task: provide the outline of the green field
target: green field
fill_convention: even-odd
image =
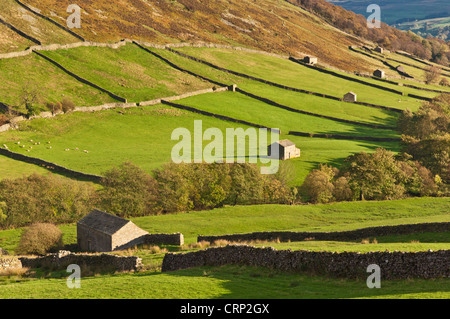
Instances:
[[[366,124],[395,127],[399,115],[395,112],[327,99],[307,94],[289,91],[220,71],[165,50],[149,49],[183,68],[227,85],[235,83],[244,90],[297,110],[313,113],[318,116],[305,115],[279,108],[240,94],[227,92],[206,94],[187,98],[177,102],[203,110],[258,124],[281,129],[283,138],[291,139],[302,150],[302,157],[289,161],[295,168],[295,175],[291,185],[300,185],[309,171],[324,162],[339,166],[348,155],[363,151],[372,152],[379,146],[397,152],[401,149],[397,142],[373,142],[353,140],[339,140],[298,137],[287,135],[288,131],[298,131],[310,133],[328,133],[356,136],[399,137],[398,133],[392,130],[368,128],[362,125],[345,123],[318,117],[323,115]],[[245,126],[206,117],[164,106],[159,105],[122,111],[114,110],[85,114],[66,114],[53,119],[39,119],[20,124],[20,130],[0,133],[0,145],[5,144],[13,151],[47,160],[69,168],[89,173],[100,174],[107,169],[127,159],[149,171],[170,161],[170,152],[176,142],[170,140],[171,131],[178,127],[192,127],[195,119],[206,121],[206,127],[218,127],[225,133],[225,128]],[[139,101],[178,94],[202,88],[212,87],[213,84],[175,69],[160,59],[131,43],[118,49],[81,47],[74,49],[43,52],[77,74],[133,101]],[[349,90],[357,91],[359,100],[405,109],[416,109],[422,102],[405,96],[401,96],[318,72],[287,60],[256,53],[218,49],[183,48],[182,51],[235,70],[283,84],[329,94],[341,95]],[[6,103],[14,104],[20,92],[21,78],[31,83],[41,82],[43,100],[54,101],[67,97],[73,100],[77,106],[91,106],[113,101],[109,96],[74,79],[35,54],[18,59],[0,60],[0,75],[8,89],[2,98]],[[2,169],[9,172],[2,177],[23,175],[21,165]],[[367,79],[374,83],[408,92],[416,90]],[[39,141],[40,145],[31,145],[28,140]],[[27,146],[23,149],[17,145],[18,140]],[[59,79],[59,83],[51,81],[56,75]],[[420,90],[421,94],[437,95]],[[52,149],[47,144],[50,140]]]
[[[16,282],[6,281],[0,284],[0,295],[2,299],[15,298],[27,298],[58,299],[63,298],[102,299],[106,298],[111,299],[208,299],[303,299],[340,298],[423,299],[448,299],[450,295],[448,279],[421,280],[399,280],[382,282],[382,289],[368,289],[364,280],[344,280],[274,272],[264,269],[249,267],[225,266],[212,268],[208,267],[185,270],[167,273],[152,272],[146,273],[106,275],[94,277],[82,278],[80,289],[67,289],[66,278],[60,279],[33,279]],[[61,274],[62,278],[68,274]]]
[[[364,126],[354,125],[297,113],[275,107],[238,93],[228,92],[222,92],[220,93],[210,93],[187,98],[177,101],[177,103],[194,107],[206,111],[239,119],[273,128],[277,128],[281,129],[282,134],[286,134],[290,131],[296,131],[312,133],[329,134],[339,134],[351,136],[370,136],[394,138],[399,137],[397,132],[390,130],[369,128]]]
[[[206,211],[130,218],[134,223],[143,229],[151,233],[169,233],[182,232],[187,244],[197,242],[197,235],[217,235],[263,231],[344,231],[377,226],[450,221],[450,198],[411,198],[401,200],[361,202],[344,202],[329,204],[307,205],[259,205],[227,207]],[[0,231],[0,245],[8,251],[14,251],[21,233],[20,229]],[[76,242],[76,225],[61,225],[64,235],[64,241],[67,245]],[[409,242],[413,240],[432,242],[434,238],[405,237],[404,241]],[[441,238],[435,239],[442,243],[448,243],[448,235],[446,239]],[[394,238],[386,239],[393,243],[398,242]]]
[[[65,98],[72,100],[77,106],[90,106],[113,102],[117,102],[106,94],[98,90],[78,81],[61,70],[35,54],[31,54],[26,56],[12,59],[0,59],[0,81],[2,90],[0,101],[13,106],[20,105],[22,101],[20,97],[24,88],[34,87],[39,90],[39,104],[43,110],[46,102],[53,102],[60,101]],[[20,109],[24,111],[23,105]]]
[[[406,104],[411,110],[421,104],[415,99],[382,90],[358,83],[343,79],[317,71],[287,60],[261,54],[244,52],[237,54],[232,51],[223,49],[195,48],[186,47],[177,50],[202,59],[219,66],[274,82],[279,84],[340,97],[351,91],[358,95],[358,100],[364,102],[398,108],[404,108]],[[431,97],[437,95],[436,93],[421,91],[409,88],[396,86],[391,84],[379,82],[375,80],[365,79],[368,82],[373,83],[398,90],[406,94],[411,93],[427,97]]]
[[[78,75],[126,99],[130,102],[138,102],[151,100],[157,98],[178,95],[184,93],[212,87],[210,83],[174,69],[162,61],[152,56],[133,44],[128,44],[117,49],[103,48],[90,48],[82,47],[73,49],[44,52],[45,55],[51,58]]]
[[[232,266],[196,268],[173,272],[161,273],[160,268],[164,253],[154,253],[144,249],[132,249],[115,254],[124,255],[135,255],[141,257],[147,270],[135,273],[121,274],[106,274],[82,278],[82,289],[67,289],[66,282],[67,273],[54,271],[49,273],[39,271],[33,275],[19,278],[12,276],[0,277],[0,298],[185,298],[189,299],[206,298],[280,298],[284,299],[295,298],[450,298],[449,279],[415,280],[382,280],[382,289],[368,289],[364,280],[335,279],[298,273],[283,273],[263,268]],[[297,206],[275,205],[242,206],[228,207],[201,212],[133,218],[134,223],[152,233],[164,233],[183,232],[186,244],[182,251],[198,250],[187,245],[195,243],[198,235],[280,230],[289,231],[342,231],[374,226],[449,221],[450,198],[418,198],[393,201],[341,203],[321,205],[301,205]],[[379,243],[309,241],[285,243],[263,243],[256,246],[270,246],[280,249],[305,249],[319,251],[383,251],[387,250],[418,251],[448,249],[450,242],[450,232],[386,236],[376,238]],[[20,229],[0,231],[0,245],[11,252],[16,248],[21,233]],[[61,225],[65,243],[76,243],[76,225]],[[177,247],[167,247],[170,251],[177,251]]]

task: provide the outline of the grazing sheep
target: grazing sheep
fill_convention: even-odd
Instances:
[[[82,152],[88,153],[90,153],[86,150],[85,150]]]
[[[70,149],[65,149],[65,151],[70,151]]]

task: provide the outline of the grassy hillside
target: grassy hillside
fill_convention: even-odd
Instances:
[[[333,134],[337,133],[352,136],[400,137],[395,131],[382,129],[378,130],[361,126],[343,123],[331,120],[291,112],[287,110],[283,110],[251,98],[239,93],[229,92],[213,93],[196,96],[183,99],[177,102],[181,104],[195,107],[206,111],[228,116],[263,125],[273,128],[280,128],[282,133],[286,134],[290,131],[296,131],[326,134]]]
[[[0,14],[2,19],[6,21],[23,32],[44,44],[58,43],[62,44],[74,42],[78,42],[80,40],[48,21],[32,13],[19,5],[13,0],[2,0],[0,7]],[[36,43],[32,44],[36,46]]]
[[[78,81],[42,58],[34,54],[21,57],[17,58],[0,60],[0,80],[2,92],[0,99],[1,102],[9,104],[13,106],[22,104],[20,97],[24,88],[35,87],[39,89],[40,101],[40,106],[44,106],[47,101],[53,102],[60,101],[65,98],[72,100],[77,106],[87,106],[98,105],[106,103],[117,102],[106,94],[98,90]],[[20,110],[24,110],[23,106]]]
[[[87,39],[98,41],[115,41],[125,38],[139,39],[157,43],[201,41],[255,47],[269,51],[291,53],[296,56],[301,52],[318,56],[323,60],[337,67],[348,70],[352,65],[367,69],[368,67],[360,58],[347,50],[348,45],[360,43],[360,41],[330,26],[314,15],[283,0],[268,0],[256,2],[251,0],[237,1],[227,1],[221,0],[212,2],[183,0],[150,2],[142,0],[124,0],[111,6],[109,1],[99,1],[83,3],[82,28],[75,31]],[[72,3],[68,0],[25,0],[24,2],[40,9],[42,13],[58,22],[63,23],[68,15],[65,9]]]
[[[209,62],[219,66],[250,75],[288,86],[299,88],[312,91],[317,91],[320,87],[320,92],[326,94],[341,97],[350,91],[357,93],[359,101],[393,107],[402,108],[406,105],[412,108],[421,103],[413,99],[392,93],[358,83],[328,75],[294,63],[290,61],[260,54],[243,52],[245,53],[236,54],[232,51],[219,49],[190,48],[186,47],[178,50],[203,59]],[[380,84],[386,87],[404,92],[405,95],[409,93],[430,97],[438,95],[436,93],[421,91],[405,87],[400,87],[386,83],[379,82],[375,80],[365,79],[367,82]]]
[[[243,90],[259,95],[297,110],[314,113],[319,116],[305,115],[282,109],[245,96],[239,93],[212,93],[188,98],[177,102],[203,110],[266,126],[280,128],[283,134],[281,138],[291,139],[302,151],[302,157],[289,161],[296,170],[292,185],[300,185],[309,171],[322,162],[338,165],[349,155],[363,151],[371,152],[379,146],[397,152],[400,144],[393,142],[372,142],[353,140],[337,140],[287,136],[288,131],[298,131],[311,133],[329,133],[353,136],[399,137],[397,132],[387,129],[376,129],[357,124],[344,123],[318,117],[324,115],[365,124],[395,127],[398,116],[395,112],[318,97],[313,95],[289,91],[220,71],[165,50],[150,49],[154,52],[183,68],[227,85],[235,83]],[[164,106],[156,106],[123,111],[110,111],[88,114],[65,115],[54,119],[41,119],[21,124],[21,131],[10,131],[0,135],[0,142],[6,144],[13,151],[41,158],[82,172],[99,174],[108,168],[125,160],[129,160],[149,171],[170,161],[171,148],[176,143],[170,141],[171,131],[178,127],[192,127],[194,119],[203,119],[210,126],[222,128],[243,126],[216,119],[212,119]],[[138,101],[173,95],[214,85],[175,69],[165,62],[131,43],[116,50],[104,48],[81,48],[43,53],[85,78],[133,101]],[[219,49],[202,49],[184,48],[180,50],[226,67],[286,85],[338,96],[349,90],[358,91],[358,99],[401,109],[406,108],[417,109],[422,102],[319,72],[290,61],[261,54]],[[21,58],[1,60],[0,74],[9,89],[3,98],[5,103],[16,104],[22,88],[24,78],[26,83],[38,83],[42,89],[42,101],[55,101],[67,97],[73,100],[77,106],[88,106],[111,102],[111,97],[77,81],[36,54]],[[45,143],[32,149],[19,147],[16,142],[25,143],[30,140],[52,142],[52,150]],[[438,94],[368,80],[387,87],[433,96]],[[56,77],[60,78],[60,82],[50,81]]]
[[[0,23],[0,53],[6,53],[10,52],[21,51],[32,45],[34,43],[22,37],[4,25]]]
[[[18,161],[16,161],[4,156],[0,156],[0,179],[13,178],[19,178],[24,176],[28,176],[34,173],[45,175],[50,172],[44,168],[39,167],[34,165],[25,163]]]
[[[160,60],[145,52],[132,43],[118,49],[100,48],[87,48],[83,47],[67,50],[61,50],[43,53],[46,55],[82,77],[125,98],[130,102],[138,102],[150,100],[161,97],[171,96],[206,88],[211,88],[211,84],[188,74],[175,70]]]
[[[90,173],[99,174],[112,167],[128,160],[148,171],[158,168],[163,164],[171,161],[171,149],[178,141],[171,141],[172,131],[177,128],[186,128],[193,132],[194,120],[202,120],[204,130],[210,127],[216,127],[224,131],[228,127],[247,127],[175,109],[161,105],[129,109],[125,111],[115,110],[91,113],[73,113],[69,115],[63,115],[50,119],[36,119],[25,123],[21,123],[20,130],[10,131],[0,134],[1,145],[6,144],[10,150],[51,161],[72,169]],[[42,143],[34,146],[30,140]],[[20,146],[16,143],[20,141]]]

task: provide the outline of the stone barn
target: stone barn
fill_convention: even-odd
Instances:
[[[318,59],[316,57],[306,56],[305,58],[304,56],[304,61],[305,63],[313,65],[318,63]]]
[[[373,50],[376,52],[383,54],[384,53],[384,49],[382,47],[378,46]]]
[[[384,78],[385,76],[385,72],[382,70],[380,69],[376,69],[378,70],[374,71],[373,75],[376,77],[380,78]]]
[[[279,157],[277,157],[281,160],[285,160],[293,158],[300,157],[301,152],[299,148],[298,147],[297,149],[295,144],[289,140],[285,139],[278,142],[276,142],[268,146],[268,156],[275,159],[275,155],[272,155],[271,152],[272,145],[276,146],[275,147],[279,145]]]
[[[356,102],[357,100],[357,96],[354,92],[350,92],[346,94],[345,94],[343,98],[343,101],[348,102]]]
[[[135,225],[133,222],[99,210],[93,210],[93,211],[80,220],[77,224],[77,238],[78,248],[83,251],[100,252],[105,252],[125,249],[136,245],[143,244],[148,233]]]

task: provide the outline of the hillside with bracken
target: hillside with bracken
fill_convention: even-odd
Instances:
[[[96,1],[88,0],[79,5],[82,7],[81,29],[73,29],[86,39],[93,41],[115,41],[125,38],[136,39],[156,43],[191,42],[209,42],[244,46],[296,56],[307,54],[316,56],[324,62],[341,69],[354,71],[355,67],[366,71],[371,68],[364,59],[347,50],[350,45],[361,45],[360,40],[331,26],[322,19],[298,6],[282,0],[274,0],[256,1],[252,0],[234,1],[219,0],[215,1],[182,0],[172,1],[123,0],[114,2],[114,7],[110,1]],[[64,25],[68,16],[67,7],[72,4],[72,0],[24,0],[21,2],[39,9],[41,13]]]

